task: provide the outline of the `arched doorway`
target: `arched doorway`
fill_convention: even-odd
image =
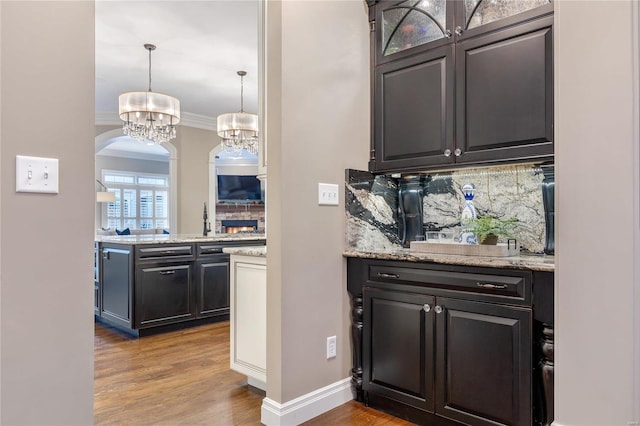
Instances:
[[[169,226],[172,233],[178,233],[177,220],[178,213],[177,198],[178,185],[177,178],[177,160],[178,160],[176,147],[169,142],[160,145],[168,152],[169,172],[169,207],[170,211],[169,220]],[[118,141],[128,137],[123,135],[121,128],[110,130],[100,134],[95,137],[95,155],[104,149]]]

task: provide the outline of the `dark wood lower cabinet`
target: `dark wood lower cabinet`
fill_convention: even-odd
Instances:
[[[437,302],[443,311],[437,314],[436,413],[464,423],[478,425],[531,425],[532,390],[531,386],[532,370],[531,309],[447,298],[438,298]]]
[[[155,264],[138,266],[136,271],[135,292],[136,296],[135,309],[135,322],[136,328],[141,328],[188,320],[195,318],[195,287],[193,277],[193,262],[173,264]]]
[[[373,392],[402,402],[408,405],[430,412],[434,412],[434,403],[435,319],[433,314],[425,311],[424,306],[434,306],[434,297],[416,294],[398,292],[364,287],[364,336],[363,343],[365,356],[363,366],[363,387],[366,392]]]
[[[133,293],[130,284],[133,280],[133,252],[131,247],[127,246],[123,247],[112,245],[106,245],[101,248],[101,256],[100,263],[101,267],[100,300],[100,316],[118,326],[133,327],[132,309]]]
[[[550,424],[553,413],[553,392],[552,325],[544,324],[541,344],[534,336],[533,274],[528,271],[466,267],[380,260],[348,259],[348,290],[352,301],[353,383],[355,399],[400,417],[423,425],[519,425]],[[544,275],[545,281],[553,282],[552,273]]]
[[[230,276],[229,255],[222,254],[203,261],[198,261],[196,265],[198,277],[197,280],[197,317],[201,318],[217,316],[228,318],[230,306],[230,297],[229,284]]]
[[[106,323],[134,336],[140,336],[192,325],[229,319],[230,301],[230,276],[229,255],[222,253],[223,247],[265,245],[265,240],[211,241],[199,243],[183,242],[156,244],[141,244],[101,242],[95,246],[94,254],[96,258],[94,285],[96,290],[95,315],[96,320]]]

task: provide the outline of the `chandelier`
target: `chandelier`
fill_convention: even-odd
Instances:
[[[149,87],[147,92],[129,92],[119,95],[119,116],[123,123],[124,134],[129,136],[136,140],[159,144],[167,142],[176,137],[176,126],[180,120],[180,103],[178,99],[167,95],[151,91],[151,52],[157,48],[152,44],[144,44],[144,48],[149,51]]]
[[[258,116],[254,114],[245,113],[243,109],[243,77],[247,74],[244,70],[236,72],[241,78],[241,87],[240,112],[222,114],[217,117],[217,131],[222,140],[223,147],[226,152],[230,152],[240,153],[243,149],[254,155],[258,152]]]

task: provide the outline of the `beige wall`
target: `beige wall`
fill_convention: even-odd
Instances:
[[[1,1],[1,120],[0,147],[1,157],[0,201],[2,205],[0,253],[1,352],[0,357],[1,387],[1,423],[8,425],[87,425],[93,422],[93,285],[92,260],[93,218],[85,213],[87,206],[94,205],[93,144],[87,142],[93,140],[94,102],[94,2],[24,2]],[[15,193],[15,158],[17,154],[59,158],[59,195]]]
[[[359,1],[287,1],[271,5],[267,15],[268,25],[281,29],[268,43],[267,73],[268,131],[268,171],[267,236],[269,248],[268,265],[268,384],[267,397],[277,402],[284,402],[349,377],[351,364],[349,303],[345,278],[345,262],[341,255],[344,246],[345,218],[343,197],[345,168],[366,168],[369,148],[369,36],[366,5]],[[317,206],[318,182],[340,184],[340,206]],[[337,335],[337,359],[326,360],[326,337]]]
[[[214,131],[205,130],[181,126],[178,130],[178,136],[171,141],[178,151],[178,232],[182,234],[201,234],[203,229],[202,213],[204,203],[209,201],[208,189],[209,185],[209,152],[220,143],[220,139]]]
[[[640,314],[639,220],[638,75],[637,2],[624,1],[561,1],[555,3],[555,26],[554,30],[556,106],[556,200],[555,373],[555,425],[599,425],[606,426],[640,424],[639,366]]]

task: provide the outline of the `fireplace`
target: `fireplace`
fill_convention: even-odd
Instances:
[[[221,220],[221,233],[238,233],[240,232],[253,233],[257,232],[258,224],[258,220]]]

